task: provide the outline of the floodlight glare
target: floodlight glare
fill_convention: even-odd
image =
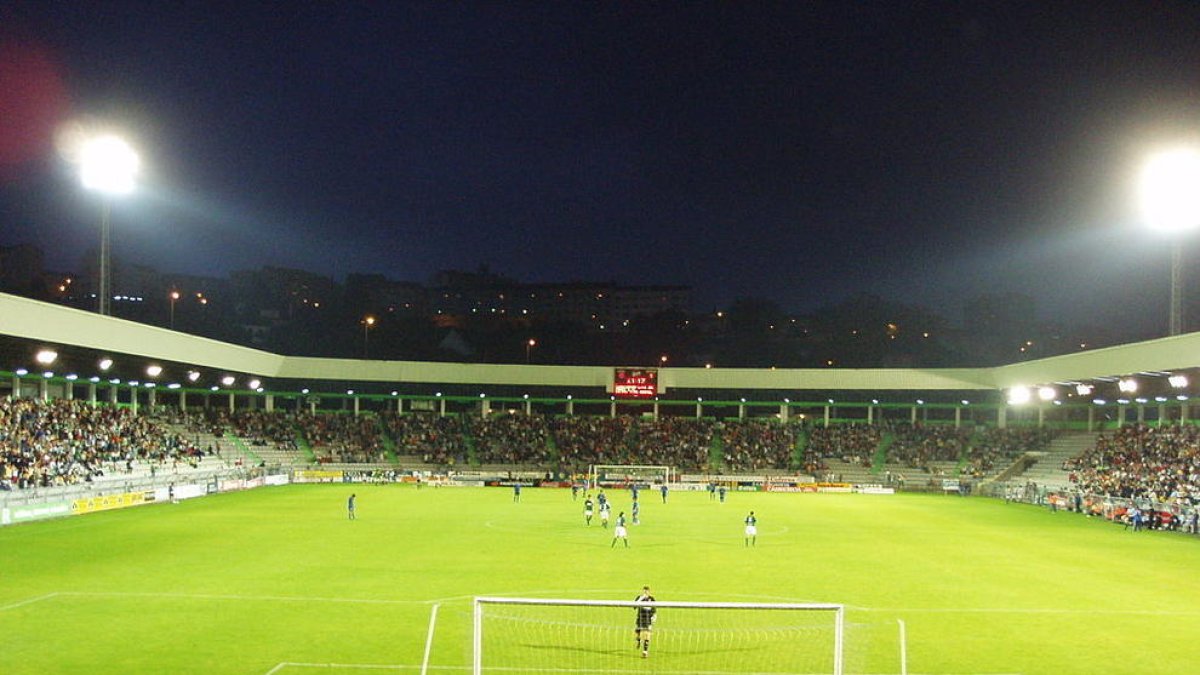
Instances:
[[[136,177],[140,164],[140,158],[125,141],[114,136],[99,136],[84,143],[79,159],[81,182],[85,188],[109,194],[127,194],[133,191]]]
[[[1200,170],[1200,154],[1191,149],[1180,149],[1161,153],[1150,158],[1142,171],[1140,188],[1143,211],[1149,226],[1155,229],[1172,232],[1194,229],[1200,225]]]
[[[1038,396],[1041,401],[1050,401],[1054,399],[1056,395],[1056,391],[1053,387],[1046,386],[1038,388]]]
[[[102,359],[98,362],[98,366],[101,371],[106,371],[110,369],[113,365],[113,359],[107,357]]]
[[[200,376],[200,372],[192,370],[194,371],[189,371],[187,375],[187,379],[192,382],[196,382]]]
[[[1086,396],[1090,395],[1094,388],[1090,385],[1084,384],[1078,384],[1076,387],[1076,393],[1080,396]]]
[[[253,379],[248,382],[249,389],[256,390],[260,388],[261,384],[258,379]]]
[[[1135,393],[1138,389],[1137,381],[1130,378],[1119,380],[1118,385],[1119,392],[1128,393]]]
[[[1181,389],[1188,386],[1188,380],[1187,376],[1180,374],[1172,375],[1167,379],[1172,388]]]
[[[54,363],[58,356],[58,353],[52,350],[40,350],[35,356],[35,360],[40,364],[47,365]]]
[[[1011,405],[1021,405],[1029,402],[1031,398],[1031,393],[1028,387],[1021,386],[1010,388],[1008,396],[1008,403]]]
[[[232,386],[235,382],[235,377],[227,375],[221,379],[221,384],[227,387]]]
[[[146,375],[152,378],[158,377],[162,373],[163,369],[160,365],[151,365],[146,368]]]

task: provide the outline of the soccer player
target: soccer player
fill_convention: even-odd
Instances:
[[[355,507],[356,498],[356,494],[352,493],[348,499],[347,505],[348,511],[348,519],[352,520],[356,519]]]
[[[757,520],[753,511],[751,511],[744,521],[745,525],[745,545],[748,547],[756,544],[756,540],[757,530],[756,526]]]
[[[718,487],[719,500],[722,504],[725,500],[726,494],[726,488],[725,484]]]
[[[615,546],[616,541],[619,539],[623,540],[626,548],[629,547],[627,536],[627,530],[625,525],[626,521],[624,512],[620,512],[617,518],[614,530],[614,534],[610,548]]]
[[[639,517],[640,511],[640,507],[639,502],[635,499],[632,503],[631,511],[632,523],[634,525],[639,525],[640,523]]]
[[[652,606],[639,606],[637,610],[635,636],[638,648],[642,650],[642,657],[647,658],[652,626],[656,618],[656,608]],[[652,603],[656,600],[651,594],[649,586],[644,586],[641,593],[634,601]]]
[[[667,503],[668,495],[668,486],[666,482],[661,485],[660,490],[662,501],[663,504]]]
[[[572,481],[571,489],[572,497],[573,501],[577,500],[579,488],[578,484]]]
[[[590,496],[585,495],[584,509],[585,523],[590,526],[593,515],[593,502]]]
[[[602,527],[606,529],[610,518],[611,510],[611,506],[606,502],[602,502],[599,510]]]
[[[598,491],[597,500],[602,510],[607,503],[608,499],[602,488]]]
[[[514,492],[513,493],[513,502],[519,502],[521,493],[521,487],[520,483],[514,483],[513,488]]]

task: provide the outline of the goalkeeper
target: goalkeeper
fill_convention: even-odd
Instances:
[[[647,658],[652,627],[656,617],[656,608],[652,606],[638,606],[637,611],[635,634],[638,648],[642,649],[642,657]],[[652,603],[656,600],[651,594],[649,586],[644,586],[641,593],[634,601]]]

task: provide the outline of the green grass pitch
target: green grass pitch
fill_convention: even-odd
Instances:
[[[732,493],[723,505],[700,493],[672,492],[665,506],[656,492],[643,491],[642,525],[630,527],[630,548],[610,548],[611,532],[583,525],[582,504],[562,489],[526,489],[517,505],[508,489],[343,485],[295,485],[0,528],[0,673],[220,673],[297,675],[417,671],[424,653],[432,605],[439,604],[430,662],[436,673],[465,672],[470,659],[470,596],[505,595],[631,600],[648,583],[659,600],[795,601],[844,603],[847,607],[847,672],[899,673],[899,621],[906,627],[909,673],[1192,673],[1200,662],[1200,539],[1175,534],[1134,532],[1094,519],[992,500],[949,496]],[[760,517],[757,548],[743,546],[742,519],[751,508]],[[631,636],[627,672],[660,672],[664,658],[636,659]],[[348,522],[344,505],[350,492],[358,493],[358,520]],[[612,491],[615,509],[628,511],[628,492]],[[673,673],[689,668],[676,658]]]

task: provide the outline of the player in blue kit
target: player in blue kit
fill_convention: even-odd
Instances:
[[[635,499],[632,503],[631,511],[632,525],[640,525],[639,513],[640,515],[640,506],[639,502]]]
[[[355,513],[356,505],[356,494],[351,494],[349,498],[347,503],[348,515],[348,520],[356,520],[356,511]]]

